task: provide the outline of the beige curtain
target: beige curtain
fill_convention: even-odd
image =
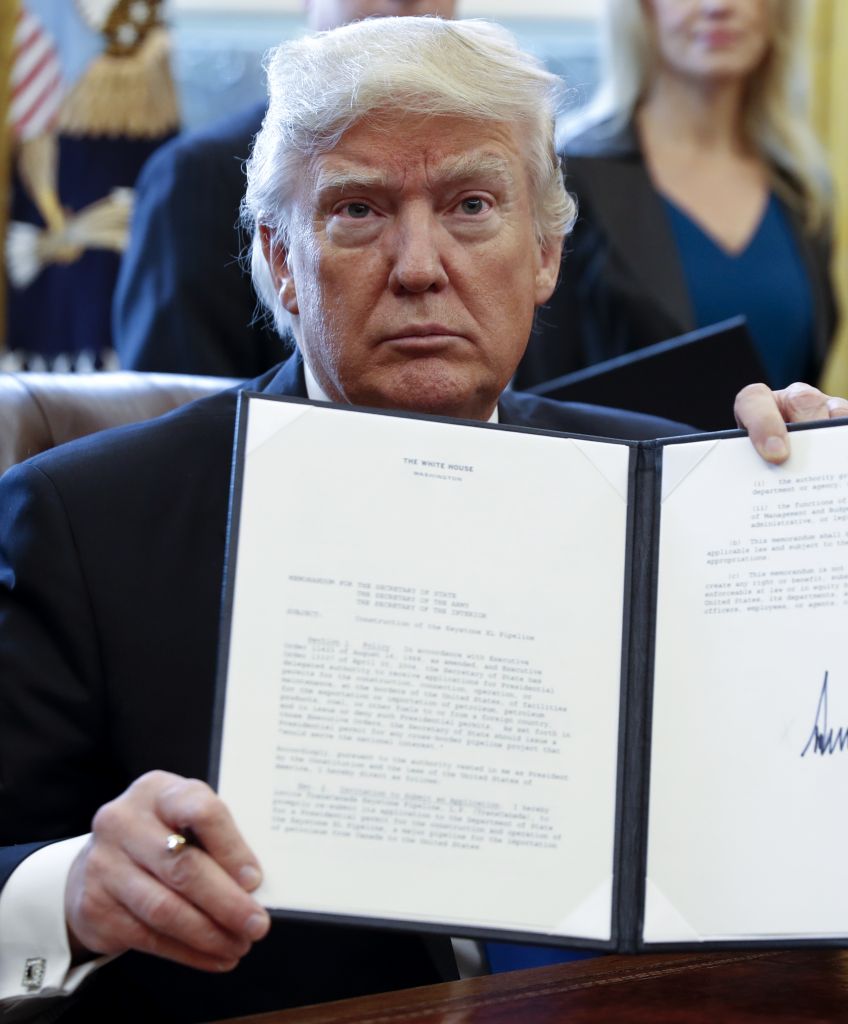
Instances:
[[[836,213],[835,220],[835,254],[833,276],[841,311],[840,328],[823,376],[822,387],[831,394],[848,395],[848,83],[845,78],[848,67],[848,0],[816,0],[811,23],[812,114],[815,127],[828,152],[835,190]]]
[[[14,29],[19,7],[19,0],[0,0],[0,69],[4,69],[0,73],[0,255],[3,250],[11,198],[11,134],[9,126],[10,76]],[[0,351],[5,347],[6,319],[6,288],[5,275],[0,269]],[[4,262],[0,260],[0,268]]]

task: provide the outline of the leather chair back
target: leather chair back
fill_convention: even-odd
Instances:
[[[65,442],[109,427],[142,421],[157,416],[188,402],[235,385],[238,381],[226,378],[172,374],[118,371],[86,374],[21,372],[17,373],[0,373],[0,474],[16,463]]]

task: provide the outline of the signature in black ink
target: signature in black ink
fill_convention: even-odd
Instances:
[[[841,727],[834,732],[834,728],[828,728],[828,671],[825,671],[824,679],[819,698],[814,724],[807,742],[800,756],[804,756],[809,752],[815,754],[828,755],[845,751],[848,747],[848,727]]]

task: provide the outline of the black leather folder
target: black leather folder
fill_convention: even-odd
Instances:
[[[594,365],[530,388],[532,393],[565,401],[597,404],[647,413],[690,424],[706,431],[734,428],[733,402],[738,391],[747,384],[766,380],[766,375],[743,316],[738,316]]]

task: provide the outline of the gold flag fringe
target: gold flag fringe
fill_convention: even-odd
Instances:
[[[109,137],[152,138],[166,135],[179,127],[179,112],[176,92],[170,68],[167,34],[160,26],[150,30],[137,50],[125,56],[104,54],[95,59],[65,100],[59,118],[58,131],[73,137],[105,136]]]

